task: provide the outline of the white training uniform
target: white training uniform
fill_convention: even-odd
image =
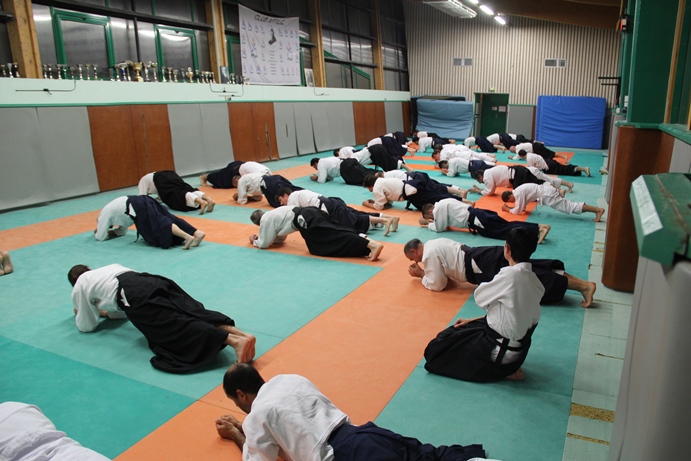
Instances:
[[[145,175],[141,178],[138,184],[138,195],[150,195],[158,193],[153,180],[154,172]]]
[[[527,153],[526,156],[526,163],[528,166],[532,166],[537,168],[543,171],[547,171],[549,168],[543,157],[537,154]]]
[[[462,244],[453,240],[445,238],[430,240],[424,244],[422,262],[425,274],[422,279],[422,284],[428,289],[434,291],[441,291],[446,287],[449,278],[461,282],[466,282],[465,267],[464,257],[465,253],[462,249]]]
[[[374,209],[379,210],[383,210],[387,204],[389,204],[394,201],[406,201],[402,196],[404,188],[407,195],[412,195],[417,193],[417,189],[409,184],[404,184],[403,180],[392,178],[377,178],[373,187],[374,201]]]
[[[342,160],[338,157],[328,157],[319,159],[317,166],[318,177],[317,182],[324,183],[335,178],[340,176],[340,165]]]
[[[494,145],[501,144],[501,139],[499,134],[497,133],[493,133],[486,137],[487,140]]]
[[[428,148],[432,147],[433,139],[432,137],[427,136],[425,137],[419,137],[418,144],[419,148],[418,146],[417,152],[423,152],[427,150]]]
[[[464,146],[468,148],[469,148],[474,145],[475,145],[476,141],[476,138],[474,137],[469,137],[464,140]]]
[[[268,248],[278,236],[284,236],[297,231],[293,224],[293,220],[295,216],[293,210],[294,206],[282,206],[275,209],[265,212],[260,219],[260,226],[258,239],[254,240],[253,245],[263,249]]]
[[[446,176],[453,177],[461,174],[468,173],[469,169],[469,164],[470,160],[466,158],[460,157],[455,157],[447,160],[448,164],[448,170]]]
[[[37,406],[19,402],[6,401],[0,404],[0,459],[18,461],[108,461],[109,459],[81,445],[56,428],[54,424],[45,416]]]
[[[77,328],[83,332],[91,332],[98,326],[100,317],[100,309],[108,312],[108,318],[112,319],[119,318],[126,318],[125,314],[117,305],[118,275],[132,270],[118,264],[112,264],[88,271],[79,276],[72,290],[72,302],[77,311],[75,319]]]
[[[563,213],[570,214],[574,213],[578,214],[582,213],[584,202],[574,202],[561,197],[558,190],[548,183],[539,184],[527,183],[513,189],[515,204],[511,211],[514,214],[520,214],[530,202],[536,201],[541,205],[550,207]]]
[[[352,158],[356,159],[360,164],[365,165],[371,163],[371,155],[369,149],[365,147],[359,151],[355,152],[352,154]]]
[[[504,165],[499,165],[483,171],[483,182],[486,188],[482,191],[482,195],[494,195],[496,187],[511,187],[510,179],[513,179],[514,172],[515,171]]]
[[[528,166],[527,168],[534,176],[547,182],[551,184],[556,188],[559,189],[563,181],[561,178],[551,176],[545,173],[541,170],[533,166]]]
[[[285,374],[276,376],[261,386],[247,416],[242,425],[246,439],[243,448],[243,461],[275,461],[279,455],[284,461],[333,461],[334,456],[333,448],[329,445],[328,440],[334,430],[344,424],[351,424],[348,416],[340,410],[308,380],[302,376]]]
[[[524,150],[528,153],[533,153],[533,147],[532,143],[527,142],[525,143],[521,143],[516,145],[515,147],[515,151],[517,154],[520,150]]]
[[[263,179],[264,174],[258,173],[249,173],[241,176],[241,177],[238,183],[238,194],[237,203],[244,206],[248,201],[248,196],[262,196],[261,186],[265,183]]]
[[[528,263],[518,263],[513,266],[504,267],[491,281],[480,284],[474,292],[475,301],[478,306],[487,311],[487,324],[494,330],[505,338],[510,340],[509,347],[516,347],[520,345],[519,341],[540,319],[540,301],[546,290],[532,270],[532,265]],[[501,363],[512,363],[520,353],[508,350]],[[492,359],[496,359],[500,346],[496,346],[492,354]]]
[[[400,170],[391,170],[383,173],[383,177],[386,178],[394,178],[399,179],[403,181],[408,180],[408,174],[406,171],[402,170],[398,169]]]
[[[97,227],[95,237],[98,241],[103,241],[107,239],[109,235],[109,230],[111,230],[118,236],[123,236],[127,234],[128,228],[134,224],[133,219],[126,214],[128,196],[121,196],[108,203],[101,211],[97,219]],[[137,216],[133,209],[130,205],[129,210],[129,214],[133,216]]]
[[[381,137],[378,137],[371,140],[367,143],[366,147],[370,147],[374,145],[381,145],[382,143]]]
[[[420,138],[424,137],[428,137],[428,132],[424,131],[418,131],[417,134],[418,137]]]
[[[340,148],[338,152],[338,157],[343,159],[347,158],[351,158],[355,150],[352,146],[346,146],[341,148]]]
[[[241,176],[254,173],[264,175],[268,175],[272,174],[269,168],[257,162],[249,161],[243,163],[238,170]]]
[[[288,196],[287,206],[294,207],[306,207],[311,206],[316,207],[321,209],[321,203],[319,199],[322,195],[315,192],[308,190],[304,189],[302,190],[294,191]]]
[[[428,229],[434,232],[444,232],[448,227],[465,228],[467,227],[469,216],[469,210],[470,205],[459,200],[448,198],[440,201],[434,205],[433,214],[434,220],[428,224]]]

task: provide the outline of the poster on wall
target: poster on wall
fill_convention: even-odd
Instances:
[[[299,34],[299,18],[275,18],[258,13],[239,4],[239,11],[242,64],[242,75],[252,84],[279,85],[301,85]]]

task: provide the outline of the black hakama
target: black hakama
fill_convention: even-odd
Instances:
[[[470,160],[469,162],[468,171],[471,176],[472,177],[476,170],[477,171],[484,171],[493,167],[493,165],[491,165],[482,160]]]
[[[228,333],[213,325],[227,325],[234,326],[234,321],[223,313],[204,309],[203,304],[195,300],[173,281],[161,276],[131,271],[118,276],[118,304],[132,323],[147,339],[149,348],[155,354],[150,361],[155,368],[169,373],[183,373],[211,362],[226,345]]]
[[[426,347],[424,355],[426,361],[425,368],[429,372],[465,381],[484,382],[501,379],[514,373],[520,369],[526,358],[531,344],[531,337],[536,325],[532,327],[520,341],[520,345],[514,346],[509,346],[509,340],[504,338],[487,324],[486,316],[458,328],[451,326],[440,332]],[[500,363],[507,351],[517,352],[516,360],[509,363]],[[492,353],[496,346],[500,347],[496,359],[492,359]]]
[[[367,175],[373,175],[377,172],[373,169],[368,168],[362,165],[357,159],[351,158],[343,159],[340,166],[340,174],[346,184],[359,186],[362,187],[364,179]]]
[[[340,197],[320,197],[320,202],[323,204],[332,220],[339,225],[352,229],[358,233],[368,233],[370,226],[370,216],[378,217],[380,213],[370,213],[357,210],[347,206],[345,202]]]
[[[494,146],[486,137],[480,136],[476,136],[475,141],[476,145],[479,147],[482,152],[493,153],[497,151],[497,150]]]
[[[172,224],[176,224],[181,230],[192,235],[198,230],[185,221],[178,217],[173,215],[159,203],[154,199],[148,196],[128,196],[127,205],[127,211],[131,204],[136,216],[131,216],[137,229],[138,234],[150,245],[166,249],[172,246],[184,243],[183,238],[172,235]]]
[[[544,180],[538,178],[529,170],[525,167],[520,165],[515,165],[507,167],[514,170],[514,177],[508,181],[514,189],[518,187],[523,184],[529,183],[540,184],[544,183]]]
[[[433,138],[432,145],[433,149],[437,144],[445,145],[446,144],[450,144],[450,142],[451,140],[447,138],[435,137],[431,137]]]
[[[581,176],[581,171],[576,170],[577,166],[569,164],[567,165],[562,164],[552,159],[546,159],[545,161],[548,166],[546,173],[561,176],[559,175],[574,176]]]
[[[175,171],[167,170],[165,171],[158,171],[154,173],[153,178],[154,184],[163,203],[174,210],[181,211],[190,211],[196,209],[187,205],[185,196],[189,192],[193,192],[199,190],[186,183]]]
[[[529,142],[527,143],[532,143],[535,141],[532,139],[526,138],[525,136],[521,134],[517,134],[516,141],[518,141],[518,143],[524,143]]]
[[[382,140],[382,146],[393,156],[398,159],[400,159],[407,154],[407,148],[403,144],[405,143],[400,143],[392,137],[383,136],[379,138]]]
[[[491,281],[499,272],[502,268],[510,265],[503,255],[503,246],[470,247],[463,245],[465,256],[464,261],[466,269],[466,278],[470,284],[478,284]],[[565,271],[565,266],[561,260],[541,259],[531,259],[532,270],[545,288],[545,292],[540,302],[542,304],[552,304],[562,301],[568,288],[568,279],[563,275],[554,271]],[[473,273],[472,268],[472,261],[480,269],[481,273]]]
[[[501,144],[507,149],[511,148],[510,147],[518,145],[520,143],[518,140],[518,135],[516,140],[515,140],[507,133],[499,133],[500,141],[501,139]]]
[[[368,148],[372,164],[380,168],[384,171],[390,171],[398,169],[398,163],[401,157],[396,157],[389,152],[383,145],[374,145]]]
[[[434,204],[444,199],[451,198],[463,201],[462,197],[449,193],[446,185],[438,182],[430,178],[426,173],[419,172],[409,173],[409,179],[403,183],[416,188],[417,192],[411,195],[405,194],[405,185],[404,188],[403,198],[420,211],[425,204]]]
[[[494,211],[471,207],[468,210],[469,214],[468,223],[468,227],[471,233],[480,235],[484,237],[501,240],[506,240],[508,234],[513,228],[522,227],[526,228],[530,233],[537,237],[539,236],[539,228],[538,224],[518,221],[514,222],[507,221],[501,217]],[[478,226],[476,220],[482,225]]]
[[[541,156],[546,160],[550,159],[551,161],[555,156],[555,152],[545,147],[544,143],[538,142],[532,142],[533,149],[533,153],[537,154]]]
[[[393,137],[393,139],[397,141],[399,144],[404,145],[407,141],[407,139],[406,134],[400,131],[397,131],[392,133]]]
[[[240,176],[239,169],[244,162],[242,161],[232,161],[227,166],[220,170],[208,174],[207,181],[211,184],[213,188],[217,188],[228,189],[233,188],[232,179],[236,176]]]
[[[281,188],[288,188],[292,191],[302,190],[302,188],[294,185],[287,179],[279,175],[264,175],[263,180],[264,185],[261,188],[263,194],[270,205],[275,208],[281,207],[281,205],[276,196]]]
[[[360,257],[369,255],[368,240],[357,233],[353,230],[337,224],[333,221],[327,213],[315,207],[294,207],[295,216],[293,223],[295,227],[300,233],[307,245],[310,254],[319,256],[342,257]]]
[[[485,458],[486,454],[481,445],[470,445],[466,446],[456,445],[435,447],[430,444],[423,444],[417,439],[403,436],[386,429],[376,426],[372,421],[360,426],[345,424],[333,431],[328,440],[329,445],[334,449],[334,459],[340,461],[465,461],[475,458]]]

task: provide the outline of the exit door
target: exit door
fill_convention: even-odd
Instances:
[[[494,133],[506,132],[508,124],[508,114],[509,94],[503,93],[475,93],[475,124],[474,135],[487,136]]]

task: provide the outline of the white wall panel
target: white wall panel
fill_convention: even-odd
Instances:
[[[202,134],[205,163],[204,168],[198,171],[209,171],[219,169],[224,167],[230,162],[234,160],[234,156],[229,126],[229,122],[228,107],[226,103],[218,103],[216,104],[199,104],[199,108],[201,116],[201,130]]]
[[[293,103],[287,103],[274,103],[274,111],[276,138],[280,159],[298,156],[295,119]]]

